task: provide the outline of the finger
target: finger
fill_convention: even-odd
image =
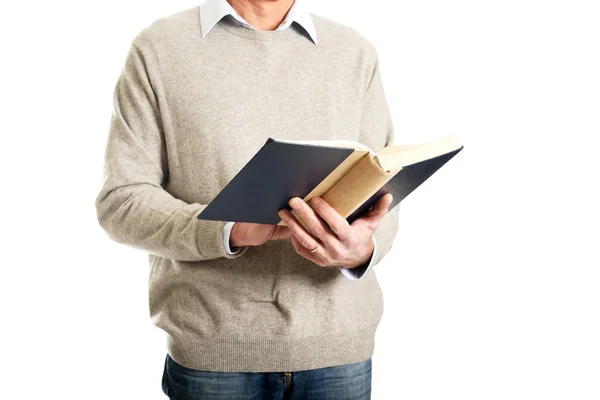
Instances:
[[[317,247],[319,243],[316,238],[315,238],[309,233],[306,230],[296,218],[289,210],[283,209],[278,212],[280,218],[284,221],[289,229],[296,238],[301,245],[307,249],[311,250]]]
[[[387,212],[393,200],[393,197],[391,193],[387,193],[378,200],[369,211],[365,215],[366,218],[380,218],[384,216]]]
[[[292,236],[292,242],[295,249],[298,254],[307,259],[321,266],[325,265],[321,261],[323,249],[322,246],[319,246],[316,251],[312,252],[302,245],[295,236]]]
[[[316,212],[327,224],[330,230],[338,237],[342,239],[347,238],[350,233],[351,227],[347,220],[341,215],[324,199],[320,197],[314,197],[309,202],[311,206]]]
[[[337,241],[337,237],[333,233],[325,221],[323,221],[311,206],[302,199],[294,197],[289,202],[293,209],[293,210],[305,224],[305,228],[315,237],[321,240],[325,244],[332,244],[334,240]]]

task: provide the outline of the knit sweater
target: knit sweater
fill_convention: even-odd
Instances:
[[[375,332],[383,312],[382,296],[374,268],[389,251],[398,228],[398,206],[387,213],[374,234],[378,246],[373,266],[360,281],[347,280],[337,268],[324,268],[297,254],[290,239],[269,241],[260,246],[251,246],[233,256],[225,251],[222,241],[223,221],[197,220],[197,216],[264,144],[268,137],[296,140],[342,139],[356,140],[376,150],[394,142],[393,129],[382,86],[377,54],[373,46],[353,29],[311,13],[320,42],[316,46],[299,24],[280,31],[256,31],[243,28],[224,18],[202,39],[198,6],[153,22],[134,38],[114,92],[114,106],[105,153],[103,185],[95,201],[99,223],[111,239],[149,253],[149,310],[153,323],[167,333],[169,354],[179,363],[189,368],[214,371],[247,372],[295,371],[361,362],[373,354]]]

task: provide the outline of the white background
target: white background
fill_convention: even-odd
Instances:
[[[455,133],[466,149],[402,203],[400,229],[393,249],[376,269],[384,295],[384,315],[377,333],[373,369],[373,399],[600,399],[600,299],[598,139],[600,128],[600,14],[593,1],[374,1],[313,1],[312,11],[356,28],[379,49],[384,84],[397,133],[397,145],[421,142]],[[3,2],[0,8],[0,77],[2,153],[0,323],[0,397],[4,399],[164,399],[159,386],[165,353],[165,337],[148,319],[146,254],[110,241],[96,222],[94,199],[101,186],[103,154],[112,106],[112,92],[132,37],[156,19],[198,4],[194,1],[89,1]]]

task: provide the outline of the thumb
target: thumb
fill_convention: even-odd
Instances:
[[[288,226],[282,226],[276,225],[271,235],[271,240],[279,240],[288,238],[292,236],[292,233]]]
[[[388,193],[383,196],[365,213],[351,224],[353,226],[362,224],[366,223],[366,224],[374,229],[377,227],[381,219],[386,215],[393,200],[393,197],[391,193]]]

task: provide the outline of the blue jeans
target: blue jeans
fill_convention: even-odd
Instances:
[[[162,380],[162,391],[172,400],[311,400],[368,400],[371,396],[371,358],[361,362],[339,366],[291,372],[219,372],[189,369],[177,363],[167,353]]]

